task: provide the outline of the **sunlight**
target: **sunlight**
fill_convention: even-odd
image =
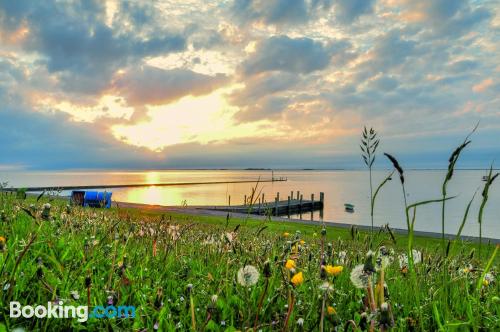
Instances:
[[[130,125],[116,125],[112,127],[113,136],[126,143],[159,152],[165,147],[178,144],[194,142],[204,144],[212,142],[221,142],[226,140],[260,135],[269,136],[273,133],[259,128],[259,123],[234,124],[232,116],[238,109],[225,101],[224,95],[236,87],[231,87],[217,90],[210,94],[198,97],[189,96],[171,104],[148,107],[150,120]]]

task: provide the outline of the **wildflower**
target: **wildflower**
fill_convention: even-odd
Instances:
[[[295,268],[296,266],[296,264],[294,260],[290,259],[289,258],[286,262],[285,267],[289,270],[291,270]]]
[[[327,265],[325,268],[326,272],[330,275],[337,276],[343,271],[343,266],[337,266]]]
[[[487,284],[493,283],[495,281],[495,277],[490,273],[486,273],[484,279],[485,280],[489,283]]]
[[[350,279],[354,286],[362,289],[367,287],[368,285],[368,281],[369,273],[366,273],[364,269],[364,264],[360,264],[360,265],[355,266],[351,272]]]
[[[298,286],[302,284],[304,280],[302,272],[299,272],[293,276],[291,280],[291,281],[294,286]]]
[[[345,264],[346,259],[347,255],[347,252],[345,251],[340,251],[338,255],[339,261],[341,264]]]
[[[283,235],[283,237],[287,238],[291,235],[287,232],[284,232]]]
[[[5,251],[6,245],[6,239],[4,237],[0,236],[0,252],[1,252]]]
[[[45,203],[43,207],[42,214],[42,218],[46,220],[48,220],[50,217],[50,213],[51,207],[50,203]]]
[[[331,315],[335,314],[336,312],[337,311],[333,308],[335,307],[329,306],[328,305],[327,310],[328,314]]]
[[[297,325],[300,327],[302,327],[304,323],[304,319],[303,318],[299,318],[297,321]]]
[[[414,264],[418,264],[422,262],[423,257],[421,252],[415,249],[412,249],[413,262]]]
[[[218,296],[216,295],[212,295],[211,300],[211,302],[215,304],[217,302],[218,298]]]
[[[251,265],[247,265],[239,270],[237,276],[238,283],[243,286],[248,287],[246,286],[251,286],[256,284],[258,280],[260,275],[258,271],[255,267]]]
[[[299,242],[302,246],[303,244],[304,246],[305,242],[304,240],[300,240]]]

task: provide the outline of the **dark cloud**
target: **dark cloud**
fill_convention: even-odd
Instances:
[[[246,75],[250,75],[268,71],[283,71],[304,74],[323,69],[329,65],[331,57],[330,50],[326,48],[324,44],[309,38],[290,38],[287,36],[274,36],[263,41],[259,44],[255,53],[243,63],[243,70]]]
[[[57,3],[50,1],[35,2],[27,1],[11,2],[2,2],[0,9],[1,14],[0,27],[26,24],[29,29],[29,37],[23,44],[24,48],[28,51],[37,53],[42,56],[42,61],[50,72],[59,75],[61,89],[75,92],[93,94],[97,93],[106,87],[111,77],[116,70],[142,58],[146,56],[153,56],[183,50],[187,44],[183,35],[160,30],[150,35],[139,36],[132,33],[121,33],[119,28],[114,29],[104,24],[105,10],[101,1],[78,1],[70,3]]]
[[[165,104],[184,96],[189,95],[197,96],[209,93],[223,84],[227,82],[227,77],[222,74],[211,76],[201,74],[185,69],[177,69],[167,70],[155,67],[145,65],[138,68],[131,68],[124,74],[118,75],[113,83],[113,87],[117,93],[126,99],[129,105],[135,106]]]
[[[132,147],[116,141],[104,127],[97,124],[90,125],[85,123],[72,122],[67,114],[60,113],[40,113],[13,107],[4,106],[0,111],[0,136],[10,143],[0,145],[0,164],[22,164],[29,168],[81,168],[112,167],[121,168],[141,163],[141,159],[146,160],[153,157],[152,153],[145,150]]]

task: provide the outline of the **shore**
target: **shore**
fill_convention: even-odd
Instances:
[[[205,206],[191,206],[187,207],[175,206],[167,206],[135,203],[123,202],[113,202],[113,207],[160,213],[172,213],[193,216],[220,217],[224,218],[228,215],[234,219],[240,219],[267,220],[267,216],[220,211],[209,209]],[[335,222],[326,220],[322,222],[319,221],[278,217],[273,216],[272,220],[280,223],[299,224],[313,226],[323,226],[336,228],[349,229],[353,226],[363,231],[370,231],[372,227],[365,225],[361,225]],[[419,237],[436,239],[441,238],[441,233],[414,230],[414,235]],[[478,237],[463,235],[459,238],[464,241],[476,242],[480,241]],[[391,231],[396,234],[405,235],[409,232],[405,229],[391,227]],[[495,244],[500,243],[500,239],[483,237],[483,243],[490,243]],[[445,238],[452,240],[456,238],[456,234],[445,234]],[[376,231],[380,230],[381,226],[376,226]]]

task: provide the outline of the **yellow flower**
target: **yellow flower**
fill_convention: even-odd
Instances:
[[[0,243],[5,243],[6,241],[6,239],[4,237],[0,236]]]
[[[335,314],[336,312],[336,311],[332,306],[328,306],[327,309],[328,314],[331,315]]]
[[[305,241],[304,240],[300,240],[300,244],[303,245],[305,244]]]
[[[294,269],[296,266],[296,264],[294,260],[290,259],[286,261],[285,267],[289,270]]]
[[[292,277],[291,281],[294,286],[297,286],[302,284],[304,280],[302,272],[299,272]]]
[[[290,234],[288,232],[284,232],[283,235],[283,237],[287,238],[287,236],[288,238]]]
[[[484,279],[482,283],[484,287],[485,286],[488,286],[489,285],[489,281],[485,279]]]
[[[337,276],[343,271],[343,266],[335,266],[327,265],[325,268],[326,272],[330,275]]]

